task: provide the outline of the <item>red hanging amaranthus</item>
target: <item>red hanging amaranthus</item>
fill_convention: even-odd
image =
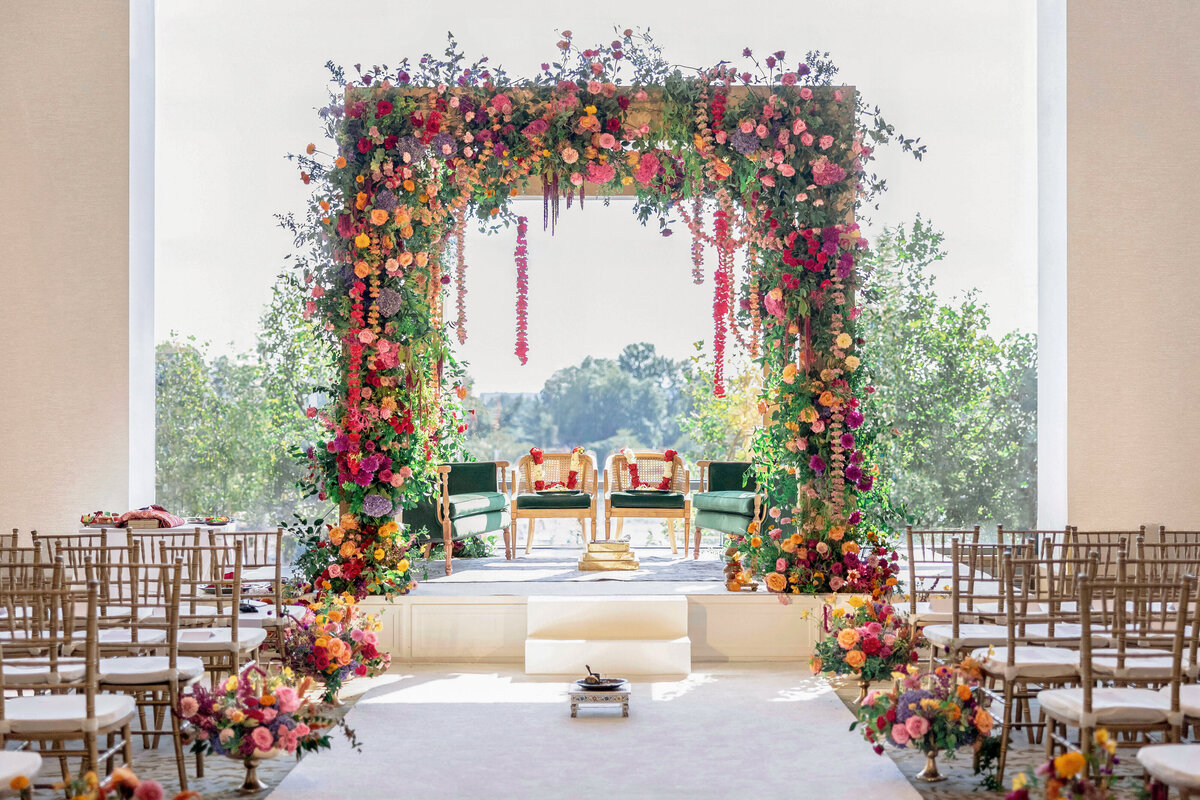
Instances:
[[[455,223],[454,234],[456,251],[457,315],[457,337],[460,344],[465,344],[467,339],[466,322],[466,292],[465,277],[466,273],[465,250],[465,237],[466,217],[465,204],[455,209]]]
[[[713,375],[714,393],[715,397],[725,397],[724,375],[725,344],[733,281],[733,264],[734,242],[730,234],[730,210],[724,202],[714,215],[715,240],[718,256],[718,261],[714,276],[714,297],[713,308],[714,330],[713,348],[714,354],[714,370]]]
[[[516,305],[517,317],[516,340],[515,353],[523,366],[527,363],[528,350],[527,327],[528,299],[528,280],[527,243],[526,236],[528,219],[524,216],[519,216],[517,223],[517,240],[514,254],[517,270],[517,301]]]

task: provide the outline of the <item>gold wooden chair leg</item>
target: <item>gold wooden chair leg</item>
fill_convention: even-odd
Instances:
[[[525,554],[530,555],[533,542],[535,525],[536,520],[533,518],[529,518],[528,530],[525,548]]]
[[[673,555],[677,555],[678,553],[676,538],[675,523],[676,522],[674,518],[669,518],[667,521],[668,532],[670,545]]]
[[[694,531],[695,539],[693,557],[694,560],[698,560],[699,556],[702,534],[701,529],[697,527]],[[685,520],[685,542],[688,536],[687,532],[691,526],[690,521]]]
[[[605,540],[611,539],[611,524],[612,518],[611,514],[605,514]]]

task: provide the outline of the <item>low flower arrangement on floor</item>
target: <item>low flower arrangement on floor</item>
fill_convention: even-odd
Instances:
[[[320,601],[310,604],[298,623],[285,631],[284,664],[294,673],[322,683],[324,687],[323,699],[327,702],[334,702],[342,685],[353,677],[374,676],[386,670],[390,664],[390,655],[378,651],[378,633],[382,623],[373,615],[367,614],[343,596],[323,596]]]
[[[858,719],[851,729],[861,723],[864,737],[880,755],[886,743],[900,748],[911,747],[933,758],[942,753],[951,758],[961,748],[970,746],[977,753],[991,733],[994,720],[985,704],[986,697],[978,690],[979,666],[968,658],[958,667],[939,667],[934,672],[922,674],[914,665],[896,674],[896,680],[890,691],[869,694],[858,710]],[[928,780],[939,779],[934,766],[932,775],[922,778]]]
[[[132,770],[122,767],[113,770],[107,780],[101,781],[93,771],[66,782],[54,785],[56,789],[61,789],[70,800],[164,800],[165,795],[163,788],[158,782],[150,780],[140,780]],[[9,786],[20,795],[21,800],[30,800],[32,796],[32,788],[27,778],[17,778]],[[201,800],[201,795],[194,791],[184,791],[175,795],[173,800]]]
[[[200,684],[193,685],[179,700],[178,715],[194,729],[193,751],[244,759],[273,757],[281,752],[294,753],[297,749],[314,751],[331,746],[329,732],[337,723],[323,716],[321,709],[308,696],[313,684],[307,677],[296,687],[280,675],[271,676],[253,663],[236,676],[229,677],[217,691],[210,691]]]
[[[1120,762],[1116,755],[1117,744],[1103,728],[1095,733],[1095,745],[1088,756],[1079,751],[1069,751],[1041,765],[1035,770],[1027,770],[1014,776],[1011,790],[1005,800],[1030,800],[1035,797],[1043,797],[1049,800],[1108,800],[1112,795],[1113,767]],[[1149,795],[1152,800],[1167,800],[1166,788],[1156,784],[1152,787]],[[1040,794],[1030,791],[1039,788],[1045,789]],[[1094,780],[1089,777],[1089,773],[1098,777]]]
[[[904,620],[890,604],[878,601],[866,601],[859,597],[849,597],[850,612],[834,607],[835,597],[826,601],[823,623],[826,636],[817,645],[809,664],[814,673],[849,675],[864,683],[886,680],[894,673],[907,667],[918,659],[917,649],[922,645],[923,639],[918,629]]]

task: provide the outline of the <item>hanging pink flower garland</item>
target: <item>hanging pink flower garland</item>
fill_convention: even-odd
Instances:
[[[526,235],[528,219],[524,216],[519,216],[517,223],[517,240],[514,255],[517,268],[517,301],[516,306],[517,318],[516,341],[515,353],[523,366],[527,363],[528,350],[527,327],[528,303],[528,278],[527,245]]]
[[[730,235],[729,212],[723,205],[714,213],[714,226],[718,257],[718,261],[714,276],[714,295],[713,310],[714,330],[713,349],[714,353],[713,390],[716,397],[725,397],[724,372],[726,329],[732,288],[732,270],[734,243]]]

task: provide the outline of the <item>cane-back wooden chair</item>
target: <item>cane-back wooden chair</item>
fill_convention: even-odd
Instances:
[[[533,543],[536,519],[552,518],[579,519],[584,543],[596,540],[598,506],[596,498],[598,478],[596,466],[590,454],[583,452],[548,452],[541,455],[540,473],[543,486],[561,484],[567,491],[538,489],[538,467],[532,454],[523,455],[516,464],[514,480],[514,492],[510,501],[510,528],[506,543],[506,558],[515,558],[517,551],[518,520],[529,520],[524,553],[529,554]],[[573,460],[578,467],[575,486],[569,486]]]
[[[609,457],[604,470],[605,516],[605,539],[611,539],[611,521],[617,519],[619,537],[622,531],[624,518],[649,518],[666,519],[672,552],[678,554],[675,533],[675,522],[682,519],[685,543],[690,540],[691,522],[690,474],[677,454],[668,462],[662,452],[641,452],[634,454],[640,486],[634,486],[629,463],[624,455],[618,453]],[[648,487],[658,487],[666,477],[669,490],[662,492],[643,492],[638,490]]]

